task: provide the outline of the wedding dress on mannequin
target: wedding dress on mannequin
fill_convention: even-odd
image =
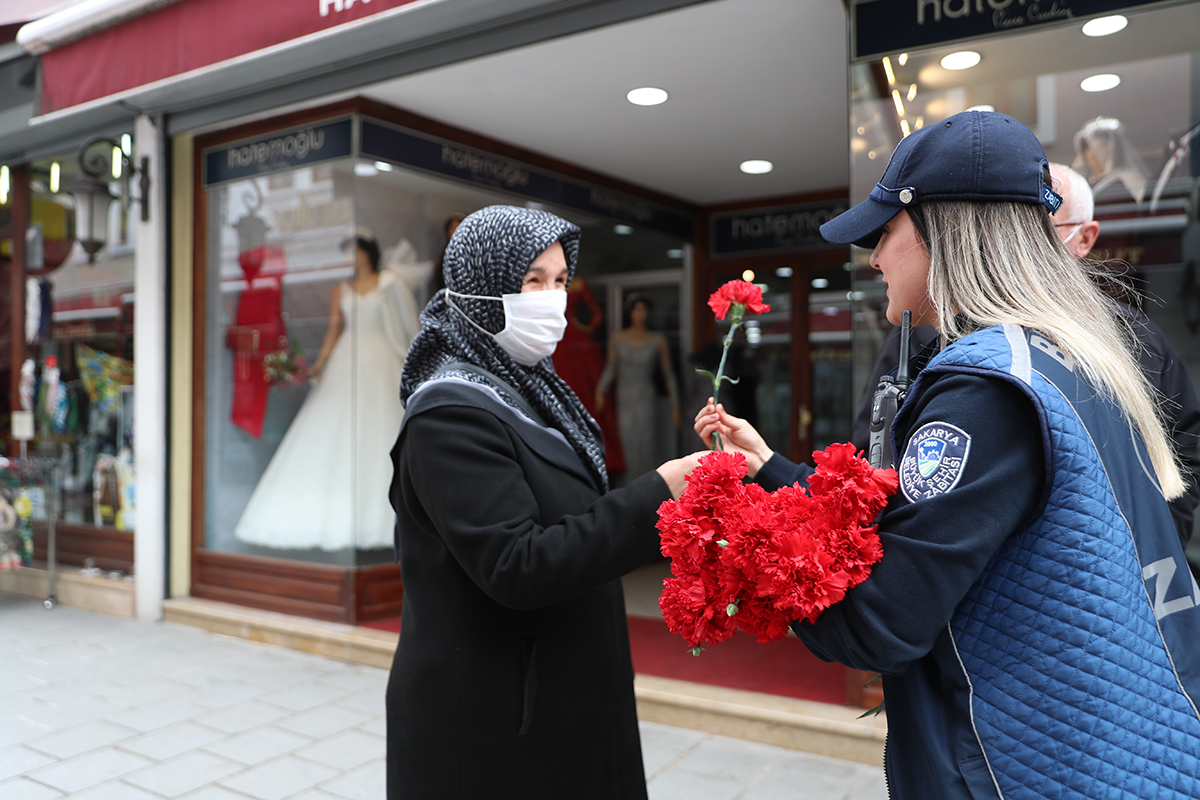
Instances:
[[[400,373],[409,345],[419,328],[419,313],[403,268],[416,272],[421,265],[385,258],[376,288],[360,295],[348,281],[337,287],[344,327],[319,377],[284,436],[255,489],[234,531],[238,540],[268,548],[337,550],[392,547],[394,515],[388,499],[391,470],[389,455],[404,412],[399,400]],[[387,269],[389,261],[403,269]],[[404,255],[415,257],[410,245]]]

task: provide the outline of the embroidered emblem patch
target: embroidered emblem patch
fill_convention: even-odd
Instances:
[[[940,422],[933,422],[920,427],[911,437],[899,467],[900,487],[906,498],[914,502],[950,491],[960,480],[968,459],[971,436],[956,426]]]

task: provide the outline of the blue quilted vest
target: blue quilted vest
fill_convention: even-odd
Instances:
[[[1144,448],[1118,410],[1077,377],[1068,358],[1044,337],[1009,324],[971,334],[935,356],[913,385],[907,408],[940,373],[976,373],[1009,381],[1031,398],[1040,420],[1047,462],[1044,507],[1031,527],[1010,537],[956,610],[948,630],[971,691],[971,720],[998,796],[1005,798],[1200,798],[1200,596]],[[893,430],[906,429],[903,408]]]

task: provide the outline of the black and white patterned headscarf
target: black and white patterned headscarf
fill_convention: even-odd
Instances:
[[[515,408],[520,408],[504,387],[492,385],[484,376],[464,370],[442,371],[449,363],[466,362],[497,376],[520,394],[522,400],[538,412],[546,423],[563,434],[605,492],[608,487],[600,429],[572,390],[555,372],[550,357],[530,367],[521,366],[499,346],[495,339],[474,327],[470,321],[495,334],[506,326],[502,302],[454,296],[454,308],[450,307],[444,289],[434,295],[421,314],[421,330],[410,345],[401,377],[401,400],[406,402],[419,386],[438,373],[488,385]],[[519,293],[531,262],[556,241],[562,244],[571,278],[575,272],[580,236],[579,227],[545,211],[507,206],[490,206],[467,216],[456,229],[444,253],[443,271],[446,287],[455,293],[500,298],[502,294]]]

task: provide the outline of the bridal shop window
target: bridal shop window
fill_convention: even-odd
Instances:
[[[626,441],[653,440],[653,467],[680,451],[673,413],[680,399],[680,319],[684,242],[680,239],[489,188],[446,179],[387,162],[349,156],[226,180],[214,170],[207,185],[205,438],[205,548],[212,551],[351,567],[393,563],[393,513],[387,496],[392,472],[389,454],[404,414],[397,391],[408,345],[419,330],[419,310],[441,286],[441,257],[453,226],[467,214],[491,204],[533,204],[571,220],[583,229],[581,259],[568,301],[572,327],[555,362],[565,379],[592,405],[606,364],[610,326],[623,320],[619,302],[640,294],[655,301],[645,330],[655,343],[653,368],[646,371],[650,417],[625,431]],[[614,475],[627,471],[615,419],[635,408],[633,400],[612,398],[603,416]],[[225,170],[231,150],[241,159],[237,144],[220,149]]]

